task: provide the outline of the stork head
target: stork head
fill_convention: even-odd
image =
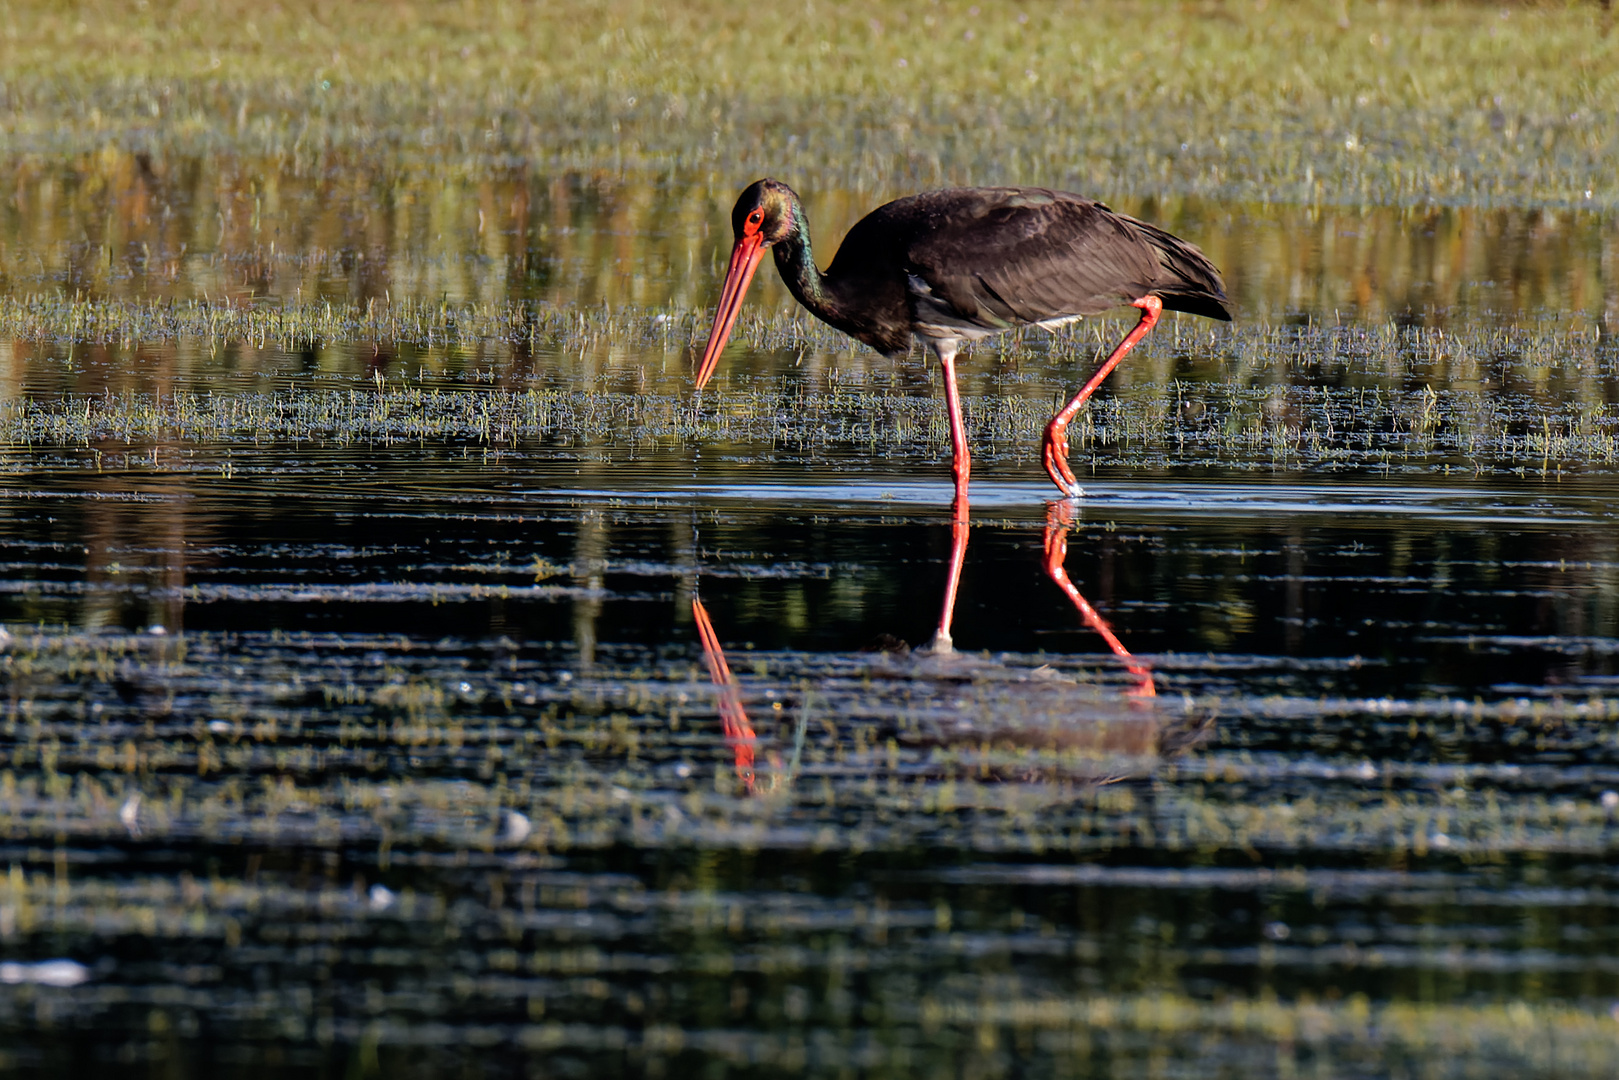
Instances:
[[[800,227],[797,195],[786,185],[769,178],[757,181],[744,190],[733,208],[732,221],[735,240],[712,330],[698,367],[695,384],[700,391],[712,375],[738,315],[743,298],[766,249],[792,236]]]

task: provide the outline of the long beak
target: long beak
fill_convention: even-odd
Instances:
[[[712,330],[699,365],[695,381],[695,388],[700,391],[712,375],[738,315],[742,301],[765,250],[762,236],[755,234],[738,240],[734,247]]]

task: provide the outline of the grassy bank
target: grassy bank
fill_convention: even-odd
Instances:
[[[472,176],[503,168],[711,172],[722,189],[760,172],[880,194],[947,182],[1037,182],[1122,194],[1175,193],[1290,202],[1617,205],[1619,58],[1599,4],[1500,5],[1323,3],[1052,4],[760,3],[741,8],[711,0],[674,7],[653,3],[275,5],[228,0],[223,6],[11,3],[0,7],[0,155],[85,154],[113,144],[158,154],[267,153],[315,170],[334,153],[380,157],[396,168]]]

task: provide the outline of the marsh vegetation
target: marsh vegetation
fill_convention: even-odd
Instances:
[[[1608,1076],[1618,1048],[1614,848],[1619,832],[1619,186],[1619,59],[1603,5],[1343,3],[1023,4],[230,4],[156,3],[0,6],[0,1049],[7,1075],[150,1067],[168,1075],[747,1074]],[[771,173],[803,193],[823,264],[848,225],[885,198],[944,183],[1038,183],[1090,193],[1196,241],[1223,269],[1240,317],[1229,326],[1166,318],[1073,427],[1073,460],[1089,494],[1071,520],[1050,517],[1036,434],[1127,322],[1118,317],[979,343],[961,361],[977,469],[953,660],[925,655],[951,552],[947,431],[935,371],[919,352],[893,363],[810,320],[761,274],[720,378],[699,398],[688,387],[729,250],[728,210],[741,184]],[[756,737],[745,777],[698,648],[692,597],[710,611]],[[1152,673],[1150,700],[1040,566],[1058,528],[1072,582]]]

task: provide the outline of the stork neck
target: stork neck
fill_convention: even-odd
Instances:
[[[800,210],[795,206],[795,227],[788,237],[774,245],[773,252],[778,271],[790,292],[799,303],[819,317],[829,320],[835,313],[836,305],[828,290],[826,277],[817,267],[813,256],[808,230]]]

